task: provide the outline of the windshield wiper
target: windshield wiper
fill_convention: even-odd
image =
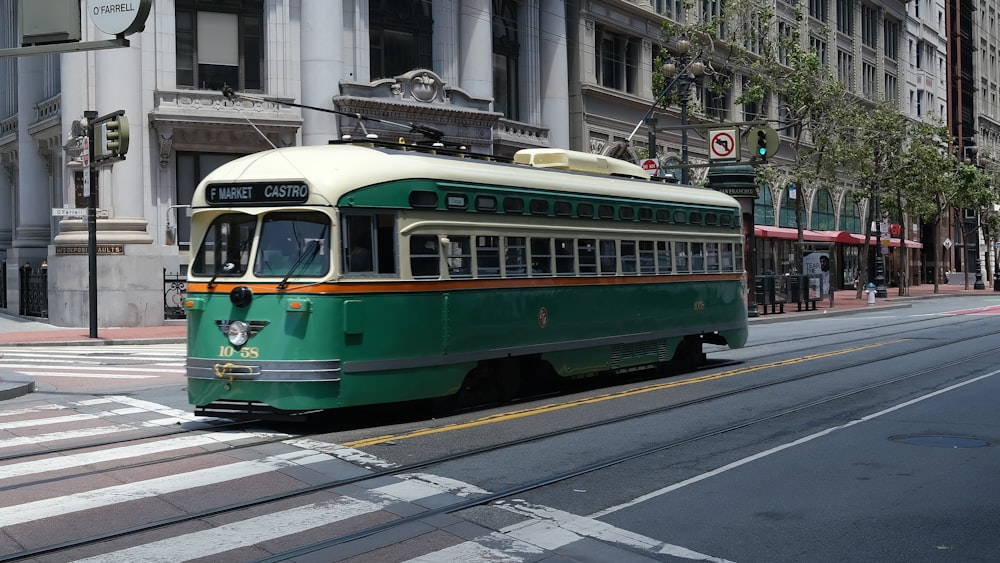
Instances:
[[[287,285],[288,280],[299,267],[302,264],[312,260],[317,255],[319,250],[321,247],[320,240],[314,239],[309,241],[304,251],[299,255],[298,259],[294,262],[289,270],[277,287],[278,290],[283,290]]]

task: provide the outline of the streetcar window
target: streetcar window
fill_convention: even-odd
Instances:
[[[690,243],[691,268],[692,272],[701,273],[705,271],[705,262],[704,243]]]
[[[436,278],[440,276],[440,259],[438,239],[435,235],[412,235],[410,238],[410,263],[411,273],[414,278]]]
[[[653,210],[649,208],[639,208],[638,212],[638,216],[639,220],[644,221],[653,221]]]
[[[620,242],[622,274],[637,274],[637,252],[636,241],[632,240],[624,240]]]
[[[423,190],[412,190],[409,195],[409,203],[411,207],[418,208],[436,208],[438,204],[438,194],[435,192]]]
[[[522,277],[527,276],[526,237],[505,237],[505,275],[509,277]]]
[[[613,219],[615,216],[614,208],[610,205],[598,205],[598,214],[601,219]]]
[[[560,216],[572,216],[572,203],[565,201],[555,201],[554,204],[554,209],[555,215]]]
[[[640,273],[644,275],[655,274],[655,253],[653,241],[639,241],[639,255]]]
[[[503,199],[503,208],[506,213],[523,213],[524,209],[524,201],[518,198],[508,197]]]
[[[622,220],[634,220],[635,212],[634,208],[628,207],[621,207],[619,210],[619,218]]]
[[[732,224],[732,216],[728,214],[723,214],[720,218],[720,224],[723,226],[731,226]]]
[[[353,212],[342,216],[342,266],[344,274],[396,274],[396,239],[395,218],[393,214],[386,213],[364,214]]]
[[[575,275],[574,245],[572,239],[555,239],[556,271],[557,275]]]
[[[368,215],[345,215],[344,220],[344,273],[374,273],[374,230],[373,217]]]
[[[734,271],[738,272],[742,272],[744,270],[744,266],[743,259],[744,261],[743,247],[742,245],[738,243],[734,245]]]
[[[718,224],[718,215],[714,213],[705,213],[705,225],[714,225]]]
[[[586,203],[579,203],[577,206],[577,213],[578,217],[585,218],[592,218],[594,215],[594,208],[592,204]]]
[[[541,215],[547,215],[549,210],[549,205],[548,201],[544,200],[536,199],[532,199],[529,203],[529,209],[532,214]]]
[[[466,210],[468,206],[468,202],[467,197],[463,194],[447,194],[446,199],[446,204],[448,209]]]
[[[254,263],[254,274],[261,277],[274,276],[323,276],[329,271],[330,221],[328,216],[319,212],[276,212],[265,215],[261,225],[260,238]]]
[[[577,251],[579,270],[581,274],[597,274],[596,248],[596,241],[592,239],[581,239],[577,241]]]
[[[719,243],[706,243],[706,266],[708,272],[719,272],[720,268]]]
[[[472,259],[471,240],[469,236],[448,236],[449,243],[447,247],[447,260],[449,276],[453,278],[464,278],[472,277]]]
[[[255,216],[239,213],[222,214],[215,219],[206,231],[191,268],[192,274],[202,276],[241,276],[247,271],[249,260],[249,252],[256,227],[257,220]]]
[[[703,218],[701,212],[691,212],[688,218],[690,223],[699,225],[702,224]]]
[[[600,241],[601,274],[606,275],[613,275],[617,273],[617,251],[615,241],[605,239]]]
[[[724,272],[731,272],[735,271],[733,249],[733,243],[722,243],[720,248],[721,266],[721,270]]]
[[[477,195],[475,201],[475,206],[478,211],[489,212],[495,212],[497,209],[497,201],[494,196],[484,195]]]
[[[686,212],[677,210],[673,212],[673,222],[680,224],[687,223],[687,216]]]
[[[530,244],[532,275],[541,276],[550,276],[552,273],[552,262],[551,239],[547,238],[530,238]]]
[[[676,272],[684,274],[690,273],[690,268],[688,250],[688,242],[678,242],[674,244]]]
[[[656,221],[663,223],[670,223],[670,211],[666,209],[658,209],[656,212]]]
[[[667,241],[657,241],[657,261],[658,273],[663,274],[670,274],[673,272],[672,253],[672,243]]]
[[[494,278],[500,276],[500,261],[499,236],[478,236],[476,239],[476,259],[477,277],[484,278]]]

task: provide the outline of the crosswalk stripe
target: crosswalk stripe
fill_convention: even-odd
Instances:
[[[135,427],[126,425],[119,425],[115,426],[106,426],[84,429],[73,430],[69,431],[13,438],[4,440],[0,440],[0,449],[50,442],[91,437],[110,434],[127,431],[136,429]]]
[[[273,438],[287,435],[273,432],[212,432],[198,435],[188,435],[152,442],[97,451],[5,465],[0,467],[0,480],[37,474],[83,466],[91,464],[139,457],[159,453],[213,444],[225,443],[254,438]]]
[[[101,379],[144,379],[159,378],[159,375],[118,374],[102,373],[78,373],[56,372],[33,370],[19,370],[17,372],[29,375],[47,377],[78,378]]]
[[[7,422],[0,423],[0,430],[7,430],[20,428],[42,426],[97,419],[99,416],[92,414],[76,414],[70,415],[40,419],[31,419]]]
[[[17,525],[62,515],[195,488],[212,485],[283,469],[294,465],[300,467],[331,460],[331,456],[305,450],[299,450],[254,461],[244,461],[146,480],[51,498],[6,507],[0,513],[0,527]]]
[[[395,484],[371,490],[374,500],[361,500],[349,497],[345,497],[280,511],[220,526],[212,529],[185,534],[122,550],[77,561],[77,563],[176,563],[214,556],[231,550],[250,546],[381,510],[401,501],[390,492],[401,492]],[[425,490],[429,495],[440,494],[439,490],[429,487]]]

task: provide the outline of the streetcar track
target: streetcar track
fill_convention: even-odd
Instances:
[[[614,424],[709,402],[719,399],[862,366],[869,366],[876,362],[894,360],[901,356],[926,352],[963,340],[938,341],[931,346],[838,366],[834,369],[820,369],[770,382],[765,382],[598,421],[557,430],[382,470],[374,470],[367,474],[325,482],[253,499],[135,526],[128,529],[104,533],[0,557],[0,562],[16,561],[63,551],[242,510],[366,481],[413,472],[430,467],[568,434]],[[617,456],[545,478],[466,501],[426,511],[378,526],[285,553],[261,561],[278,561],[367,537],[432,515],[452,512],[487,503],[675,447],[772,420],[847,397],[994,354],[994,350],[988,349],[979,353],[935,365],[916,372],[855,388],[780,411]],[[798,363],[793,358],[768,367]],[[975,338],[992,338],[994,334],[986,334]]]
[[[509,497],[578,477],[586,474],[684,445],[785,417],[852,396],[935,372],[945,367],[953,366],[995,354],[991,349],[973,355],[954,360],[932,367],[861,386],[774,412],[660,444],[613,456],[597,462],[586,464],[570,470],[463,501],[430,509],[362,530],[271,556],[255,563],[268,563],[284,561],[354,541],[366,538],[440,514],[448,514],[462,510],[491,503]],[[783,382],[792,381],[803,378],[797,377]],[[835,372],[846,368],[838,367]],[[767,387],[774,383],[759,386]]]

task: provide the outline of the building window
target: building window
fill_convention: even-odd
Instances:
[[[824,23],[827,22],[828,17],[827,10],[827,4],[826,0],[809,0],[809,15],[813,18]]]
[[[884,34],[883,43],[884,55],[887,59],[894,60],[898,59],[898,49],[900,30],[901,27],[899,22],[886,19],[883,28]]]
[[[821,63],[827,64],[827,43],[818,37],[812,36],[810,38],[810,45],[812,50],[816,55]]]
[[[232,0],[223,3],[204,0],[176,0],[175,8],[176,34],[176,58],[177,86],[220,91],[225,84],[242,91],[262,89],[262,81],[264,60],[263,19],[263,0]]]
[[[517,6],[513,0],[493,0],[493,70],[494,110],[513,120],[519,119],[518,89],[518,56],[519,52]]]
[[[433,25],[430,0],[369,0],[369,27],[371,66],[371,79],[390,78],[400,75],[417,68],[432,68],[432,33]]]
[[[837,0],[836,4],[837,14],[837,29],[838,31],[847,35],[852,35],[853,31],[853,24],[854,4],[853,0]]]
[[[196,153],[178,152],[176,156],[176,192],[174,201],[178,203],[191,203],[196,186],[214,169],[244,155],[228,153]],[[183,208],[170,211],[170,216],[177,229],[177,239],[179,248],[188,248],[190,244],[190,219]]]
[[[597,82],[602,86],[635,94],[639,54],[639,40],[631,40],[625,36],[612,33],[606,30],[602,26],[598,26],[596,36],[596,60]]]
[[[894,74],[885,73],[884,78],[884,85],[885,89],[884,94],[884,99],[890,101],[894,101],[898,100],[898,79]]]
[[[835,222],[833,201],[828,190],[820,187],[814,195],[811,218],[811,229],[818,230],[834,230]]]
[[[878,13],[876,8],[866,5],[862,5],[861,14],[861,32],[862,44],[873,49],[877,47],[878,23]]]
[[[839,229],[845,231],[852,233],[861,233],[861,216],[860,207],[856,201],[853,192],[847,192],[841,204]]]
[[[862,94],[867,98],[875,101],[877,93],[877,68],[872,64],[865,62],[862,65]]]
[[[838,73],[838,80],[847,86],[848,90],[853,91],[855,86],[853,78],[853,57],[849,52],[842,50],[838,50],[838,65],[837,69]]]

